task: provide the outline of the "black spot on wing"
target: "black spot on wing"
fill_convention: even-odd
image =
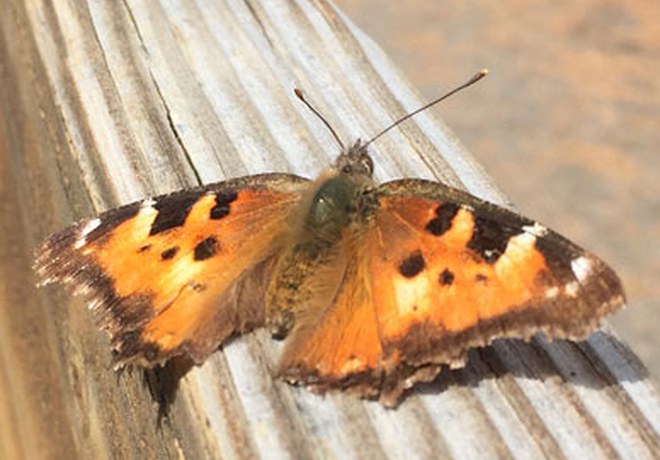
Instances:
[[[238,193],[235,191],[225,191],[221,192],[216,192],[215,196],[216,198],[216,202],[215,206],[211,209],[210,214],[210,218],[214,220],[222,219],[230,213],[230,207],[231,203],[235,201],[238,197]]]
[[[401,275],[407,278],[411,278],[416,276],[424,269],[426,264],[421,252],[417,251],[409,256],[401,262],[398,268]]]
[[[201,194],[197,192],[195,193],[185,193],[170,195],[157,199],[153,207],[158,211],[158,213],[150,229],[150,235],[154,235],[173,228],[178,227],[183,225],[189,213],[193,206],[199,199]]]
[[[168,260],[173,258],[177,253],[179,249],[178,246],[174,246],[164,250],[161,254],[161,259],[164,260]]]
[[[428,222],[425,228],[427,232],[435,236],[440,236],[442,235],[451,228],[452,222],[460,207],[455,203],[443,203],[436,208],[435,212],[436,216]]]
[[[455,276],[453,272],[446,268],[440,273],[439,278],[439,282],[442,286],[446,286],[450,285],[454,282],[455,278]]]
[[[475,215],[474,220],[474,227],[473,234],[467,246],[489,264],[494,264],[505,251],[510,238],[523,232],[522,226],[534,224],[533,222],[516,215],[512,214],[510,223],[502,224],[499,220],[486,216]]]
[[[210,258],[214,256],[219,250],[220,246],[218,241],[214,236],[210,236],[203,240],[195,246],[194,253],[194,260],[199,261],[205,260]]]
[[[488,278],[485,274],[479,273],[478,272],[475,276],[475,281],[483,283],[487,283],[488,282]]]

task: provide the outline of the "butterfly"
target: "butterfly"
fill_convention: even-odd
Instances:
[[[600,259],[538,223],[442,183],[410,178],[378,184],[372,178],[374,163],[367,149],[370,142],[358,141],[341,152],[331,167],[313,181],[290,174],[270,173],[237,178],[153,198],[114,209],[74,224],[50,236],[37,251],[35,268],[42,284],[61,283],[73,293],[85,295],[101,329],[108,331],[116,365],[157,366],[178,355],[186,355],[199,365],[230,338],[265,326],[275,338],[286,340],[275,376],[314,391],[343,390],[368,398],[378,398],[383,405],[396,407],[404,391],[418,382],[431,381],[445,365],[463,366],[467,350],[504,337],[527,339],[539,331],[553,338],[582,338],[593,330],[601,318],[624,305],[624,293],[617,275]]]

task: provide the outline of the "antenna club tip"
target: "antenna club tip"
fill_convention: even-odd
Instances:
[[[485,76],[489,74],[489,69],[485,68],[483,68],[478,72],[479,74],[480,75]]]
[[[303,93],[301,89],[296,87],[293,90],[294,93],[297,97],[302,99],[303,97]]]

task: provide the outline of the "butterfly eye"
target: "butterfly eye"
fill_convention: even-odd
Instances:
[[[351,165],[349,164],[347,164],[342,167],[341,172],[345,174],[351,174],[353,171],[353,169]]]

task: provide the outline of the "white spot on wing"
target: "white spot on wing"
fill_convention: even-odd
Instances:
[[[592,271],[592,266],[591,262],[587,257],[581,256],[571,261],[571,268],[576,278],[580,283],[584,283],[590,275]]]
[[[85,237],[94,230],[101,224],[101,220],[97,217],[87,222],[87,223],[83,228],[80,234],[80,237]]]
[[[542,237],[546,235],[548,231],[547,228],[537,222],[536,221],[533,225],[529,226],[530,225],[521,227],[525,232],[533,235],[537,237]]]
[[[152,208],[156,203],[156,201],[155,200],[151,198],[147,198],[141,202],[140,207],[143,209],[148,208]]]
[[[74,249],[79,249],[83,247],[87,242],[86,237],[93,231],[101,224],[101,220],[97,217],[87,222],[83,228],[82,228],[78,237],[74,244]]]

